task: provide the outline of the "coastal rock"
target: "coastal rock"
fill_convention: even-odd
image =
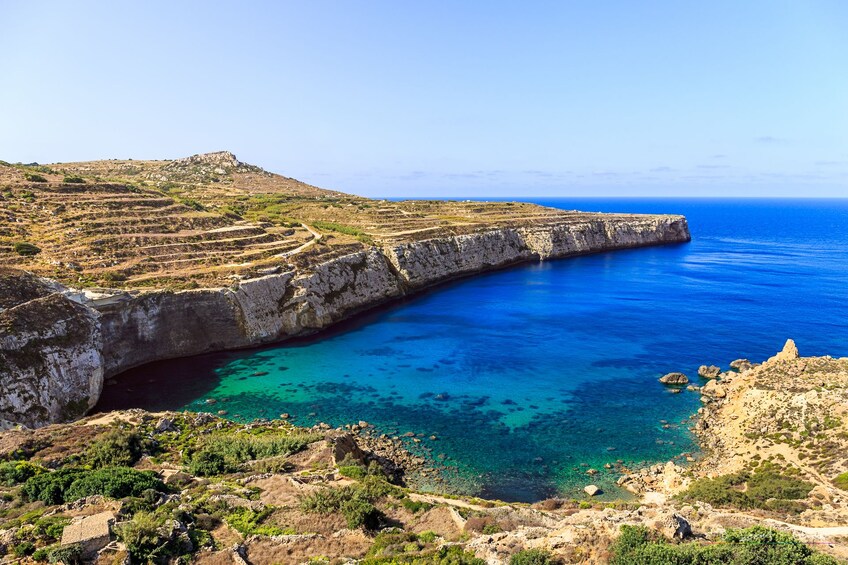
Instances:
[[[103,386],[104,362],[102,355],[103,342],[98,313],[54,292],[44,285],[39,294],[47,294],[0,311],[0,418],[31,427],[38,427],[49,423],[70,421],[84,415],[98,400]]]
[[[793,361],[799,357],[799,353],[794,340],[788,338],[783,348],[778,354],[768,359],[766,363],[770,364]]]
[[[754,365],[747,359],[737,359],[728,364],[731,368],[736,370],[741,373],[745,372],[751,369]]]
[[[703,365],[698,368],[698,375],[703,378],[711,379],[715,379],[719,376],[721,372],[720,368],[714,365],[707,366]]]
[[[688,384],[689,380],[685,374],[678,372],[672,372],[666,374],[659,378],[659,382],[663,384],[670,385],[683,385]]]
[[[601,489],[595,485],[586,485],[583,490],[586,494],[591,497],[599,495],[603,493]]]
[[[726,392],[723,386],[721,386],[716,380],[712,380],[705,385],[705,386],[701,388],[701,393],[705,395],[711,396],[717,398],[722,398],[726,397]]]

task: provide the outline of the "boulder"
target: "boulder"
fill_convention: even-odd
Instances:
[[[741,373],[749,370],[753,368],[753,364],[747,359],[736,359],[729,364],[731,368],[736,370]]]
[[[586,494],[591,497],[598,495],[603,493],[603,492],[600,488],[595,485],[587,485],[583,489]]]
[[[353,435],[349,433],[344,433],[333,437],[328,438],[332,445],[334,464],[338,465],[344,461],[353,461],[363,465],[367,465],[367,454],[360,448]]]
[[[702,394],[712,396],[718,398],[722,398],[726,397],[726,392],[723,386],[721,386],[716,380],[710,380],[701,390]]]
[[[659,382],[663,384],[670,385],[681,385],[688,384],[689,381],[687,376],[685,374],[677,372],[671,372],[673,373],[668,373],[659,378]]]
[[[714,365],[707,366],[703,365],[698,368],[698,375],[703,378],[714,379],[718,377],[721,372],[720,368]]]

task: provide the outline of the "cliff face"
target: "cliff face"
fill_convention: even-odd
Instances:
[[[55,293],[28,301],[0,312],[0,390],[0,418],[7,421],[32,426],[75,419],[83,415],[96,404],[102,389],[104,372],[103,345],[99,322],[99,313]]]
[[[80,293],[64,292],[77,303],[58,293],[32,300],[1,313],[11,330],[0,334],[4,363],[0,368],[4,400],[0,407],[0,417],[34,426],[72,419],[94,405],[100,393],[103,378],[151,361],[264,344],[314,332],[367,308],[442,281],[519,262],[569,256],[624,248],[689,241],[686,219],[680,216],[599,216],[594,220],[532,227],[493,229],[485,232],[432,239],[357,252],[323,262],[301,272],[285,272],[237,282],[231,287],[168,292],[119,293],[106,297],[90,298]],[[32,327],[18,321],[43,310],[51,313]],[[57,404],[58,395],[67,395],[68,403]]]

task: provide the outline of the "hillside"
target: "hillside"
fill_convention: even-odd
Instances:
[[[229,284],[233,278],[277,268],[301,268],[371,246],[474,232],[490,228],[582,220],[587,216],[528,204],[425,201],[394,202],[368,199],[319,188],[239,162],[230,152],[218,152],[169,161],[112,160],[41,165],[11,165],[0,161],[0,264],[17,267],[75,286],[132,288],[213,286]]]

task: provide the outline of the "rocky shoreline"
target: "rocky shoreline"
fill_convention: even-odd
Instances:
[[[631,502],[597,501],[588,491],[583,499],[549,499],[530,505],[420,492],[416,480],[433,472],[427,461],[408,452],[403,439],[378,434],[367,421],[333,429],[325,423],[299,430],[284,419],[239,425],[208,414],[174,413],[150,414],[139,409],[91,416],[76,423],[0,433],[0,458],[26,458],[34,468],[59,469],[89,460],[114,433],[142,435],[145,453],[134,467],[153,471],[176,491],[153,502],[154,516],[179,504],[181,520],[155,530],[163,548],[177,546],[197,563],[267,563],[278,562],[305,563],[317,554],[347,564],[385,557],[387,564],[399,556],[436,560],[451,548],[467,563],[505,565],[517,554],[538,554],[558,563],[622,563],[624,533],[640,532],[658,546],[653,552],[679,560],[634,562],[725,563],[738,552],[753,551],[787,563],[835,565],[848,557],[848,463],[844,456],[848,442],[848,358],[801,358],[791,340],[781,352],[761,364],[740,361],[729,371],[702,370],[705,383],[694,392],[703,394],[703,405],[692,422],[703,451],[691,464],[662,463],[623,476],[621,483],[640,498]],[[93,496],[60,506],[49,506],[47,514],[67,525],[67,540],[95,548],[100,558],[114,559],[139,550],[126,532],[138,502]],[[280,435],[305,438],[304,444],[284,459],[261,457],[228,469],[209,469],[200,452],[217,449],[241,453],[226,446]],[[16,518],[0,523],[0,545],[8,552],[23,551],[15,540],[27,539],[33,530]],[[360,527],[345,526],[344,500],[368,496],[361,509],[381,517]],[[16,502],[17,490],[6,488],[0,507],[7,517],[30,511],[33,503]],[[81,533],[99,519],[107,524],[100,538],[86,537]],[[375,492],[374,473],[406,488],[402,491],[385,484]],[[44,553],[69,547],[63,534],[61,544],[43,547]],[[242,523],[241,515],[261,516],[254,525]],[[336,507],[334,491],[345,498]],[[110,438],[113,451],[123,445]]]

